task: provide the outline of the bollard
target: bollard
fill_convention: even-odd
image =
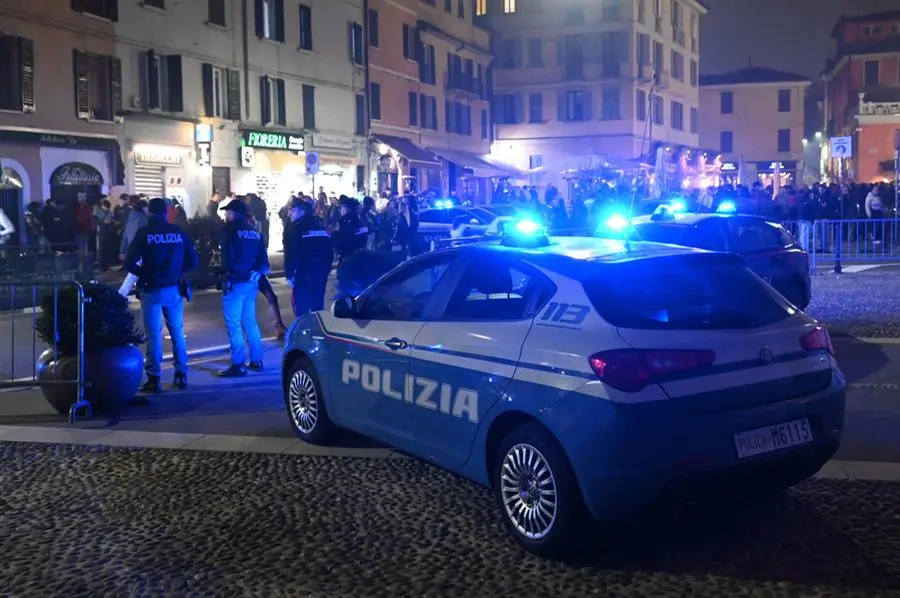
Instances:
[[[835,274],[842,274],[842,266],[841,262],[842,256],[842,227],[840,222],[838,222],[837,225],[838,232],[836,241],[834,269],[833,270]]]

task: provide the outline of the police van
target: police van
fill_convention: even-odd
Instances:
[[[292,426],[303,441],[328,444],[337,427],[357,431],[492,489],[504,526],[523,547],[541,555],[557,555],[575,547],[590,523],[627,520],[653,504],[708,498],[720,492],[772,494],[812,476],[838,449],[844,421],[845,385],[826,329],[786,300],[750,270],[740,256],[655,243],[580,237],[548,238],[538,223],[521,221],[492,241],[463,241],[400,264],[356,297],[341,298],[328,311],[304,315],[292,326],[283,361],[284,395]]]

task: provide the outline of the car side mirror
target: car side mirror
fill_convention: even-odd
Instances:
[[[356,305],[354,300],[350,295],[346,295],[338,298],[332,305],[332,314],[335,318],[342,319],[353,319],[356,315]]]

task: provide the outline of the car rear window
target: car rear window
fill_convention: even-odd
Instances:
[[[695,254],[602,265],[596,276],[584,283],[585,290],[598,313],[612,325],[623,328],[656,329],[740,329],[762,327],[787,318],[794,314],[794,308],[734,256],[719,254]]]

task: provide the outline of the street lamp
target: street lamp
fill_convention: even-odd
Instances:
[[[807,138],[803,138],[802,141],[802,143],[805,147],[809,142]]]
[[[822,137],[822,133],[821,131],[817,131],[815,134],[815,138],[819,141]]]

